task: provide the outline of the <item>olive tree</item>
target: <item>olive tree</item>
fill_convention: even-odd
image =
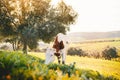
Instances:
[[[57,6],[54,6],[50,4],[51,0],[9,0],[11,1],[6,0],[2,0],[1,2],[0,0],[0,5],[2,5],[0,12],[0,26],[1,26],[0,30],[2,31],[1,34],[6,34],[4,35],[8,37],[8,36],[17,37],[16,40],[22,44],[23,48],[23,52],[27,54],[27,48],[28,46],[31,50],[32,49],[37,47],[37,43],[40,39],[41,40],[45,42],[49,42],[54,39],[52,38],[59,33],[61,33],[60,32],[65,34],[68,29],[69,31],[69,25],[74,23],[76,19],[77,15],[77,14],[72,8],[72,7],[67,5],[62,1],[57,4]],[[10,6],[5,6],[5,5],[9,5]],[[3,23],[4,21],[5,19],[5,23]],[[5,11],[4,9],[5,7]]]

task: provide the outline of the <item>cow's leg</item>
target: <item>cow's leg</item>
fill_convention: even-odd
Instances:
[[[64,55],[63,54],[65,53],[62,53],[62,64],[65,64]]]
[[[63,62],[62,60],[62,64],[65,64],[64,60]]]
[[[60,64],[60,60],[58,60],[59,65]]]
[[[60,57],[58,55],[57,59],[58,57],[58,62],[60,65]]]
[[[65,64],[66,57],[66,53],[65,50],[62,50],[62,64]]]

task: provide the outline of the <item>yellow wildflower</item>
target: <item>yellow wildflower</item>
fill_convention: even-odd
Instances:
[[[55,80],[55,76],[53,75],[52,74],[50,80]]]
[[[37,79],[39,80],[43,80],[43,77],[41,76]]]
[[[76,70],[75,74],[76,72],[76,75],[79,75],[79,71]]]
[[[68,74],[66,74],[66,75],[62,77],[62,80],[68,80]]]

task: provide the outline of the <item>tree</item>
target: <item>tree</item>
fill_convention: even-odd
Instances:
[[[15,49],[16,37],[16,35],[17,31],[16,33],[17,28],[16,30],[17,22],[16,24],[14,15],[10,14],[16,9],[13,7],[11,7],[10,2],[7,0],[0,0],[0,33],[1,39],[0,40],[3,40],[4,38],[4,41],[8,41],[12,43],[13,45],[13,49]]]
[[[0,0],[0,34],[6,37],[7,36],[13,35],[15,33],[14,29],[14,25],[13,27],[14,23],[12,19],[13,19],[13,18],[11,14],[9,13],[12,12],[13,8],[11,8],[9,2],[6,0]]]
[[[59,33],[61,33],[60,32],[65,34],[68,29],[69,31],[69,25],[74,23],[77,16],[77,14],[72,8],[72,7],[67,5],[62,1],[55,7],[50,4],[51,1],[49,0],[14,0],[6,1],[8,0],[2,0],[1,2],[0,0],[0,5],[2,4],[3,6],[1,7],[0,14],[0,24],[1,28],[0,29],[2,34],[6,34],[3,36],[7,36],[17,37],[17,38],[21,43],[23,46],[23,52],[26,53],[27,53],[27,47],[29,47],[31,49],[36,48],[38,40],[42,40],[46,42],[49,42],[54,39],[52,38]],[[3,9],[1,8],[6,8],[7,13],[5,11],[2,12]],[[9,17],[8,21],[6,18],[8,17],[7,12],[8,14],[9,12]],[[3,19],[5,19],[5,23],[3,26]],[[8,33],[6,27],[11,29],[8,29]],[[5,6],[5,5],[9,5],[10,6]],[[8,34],[10,35],[7,35]]]

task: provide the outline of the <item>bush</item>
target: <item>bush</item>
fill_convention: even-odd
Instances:
[[[46,65],[44,64],[44,60],[42,60],[36,57],[32,57],[32,56],[16,52],[8,52],[0,51],[0,80],[112,80],[116,80],[116,78],[112,77],[108,78],[110,77],[103,77],[105,76],[100,75],[98,72],[90,70],[85,70],[77,69],[75,68],[75,64],[66,65],[52,64]]]
[[[91,53],[88,55],[86,56],[95,58],[97,59],[102,57],[101,56],[100,53],[96,51],[96,52]]]
[[[84,56],[88,57],[99,58],[104,58],[110,60],[113,58],[114,58],[114,61],[116,57],[117,59],[118,55],[117,51],[115,47],[111,47],[107,46],[104,50],[100,52],[96,51],[95,52],[87,53],[86,52],[79,48],[74,48],[72,47],[68,49],[68,55],[74,56],[73,55],[81,56],[86,57]],[[119,61],[118,59],[117,61]]]
[[[73,55],[82,56],[86,56],[86,54],[82,49],[78,48],[72,48],[74,47],[68,49],[68,55]]]
[[[33,80],[33,77],[37,75],[39,73],[34,70],[36,70],[40,71],[40,72],[44,70],[45,69],[41,67],[45,66],[41,64],[44,62],[44,61],[38,58],[33,57],[31,56],[16,52],[2,52],[1,50],[0,57],[0,80],[7,80],[6,78],[8,77],[13,79],[10,80],[23,80],[21,79],[26,80],[31,80],[31,79]],[[37,74],[34,74],[35,73]]]
[[[102,52],[102,57],[106,59],[111,60],[111,58],[116,58],[118,56],[117,53],[116,48],[115,47],[111,47],[107,46]]]

